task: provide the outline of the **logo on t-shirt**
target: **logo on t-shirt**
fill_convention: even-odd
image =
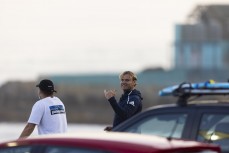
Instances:
[[[65,109],[64,109],[63,105],[54,105],[49,107],[50,109],[51,115],[60,114],[65,113]]]

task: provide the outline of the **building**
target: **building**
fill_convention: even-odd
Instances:
[[[187,23],[185,24],[176,25],[175,34],[175,56],[174,60],[175,65],[174,65],[176,69],[203,69],[207,70],[216,69],[228,69],[229,59],[229,5],[205,5],[203,6],[197,6],[190,14],[187,19]]]
[[[177,84],[184,82],[203,82],[212,79],[218,82],[228,82],[229,78],[228,71],[229,73],[229,5],[205,5],[203,6],[197,6],[190,14],[187,18],[186,24],[176,25],[175,52],[175,68],[171,70],[165,71],[162,69],[157,69],[147,70],[138,74],[139,82],[138,80],[139,86],[145,87],[148,86],[154,87],[159,86],[159,87]],[[88,85],[97,87],[99,85],[107,87],[119,87],[119,81],[118,74],[102,74],[96,75],[92,74],[90,75],[59,75],[49,76],[49,78],[58,84],[84,86]]]

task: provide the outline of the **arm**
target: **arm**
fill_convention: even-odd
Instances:
[[[112,106],[113,109],[116,114],[123,118],[126,118],[126,114],[125,109],[120,107],[117,102],[115,98],[116,97],[112,97],[109,99],[107,100],[109,101],[111,106]]]
[[[131,116],[135,113],[139,106],[141,102],[141,99],[137,96],[130,96],[129,102],[130,102],[132,103],[127,103],[122,107],[119,106],[115,98],[115,90],[104,90],[104,93],[106,98],[110,103],[113,109],[116,114],[123,118],[127,118]]]
[[[37,102],[38,103],[35,103],[32,109],[28,122],[24,129],[19,137],[20,138],[25,138],[29,136],[30,136],[34,129],[37,124],[38,126],[40,122],[44,112],[44,109],[42,104]]]
[[[31,123],[27,123],[27,124],[21,134],[19,138],[28,138],[26,137],[30,136],[34,129],[36,125],[36,124]]]
[[[109,99],[108,100],[110,103],[112,107],[116,114],[117,114],[121,117],[124,118],[128,118],[134,115],[138,108],[140,104],[140,98],[139,98],[135,96],[130,96],[129,102],[128,103],[126,102],[125,102],[126,104],[122,107],[119,106],[115,98],[116,97],[112,97]],[[130,101],[132,103],[129,103]]]
[[[115,113],[122,117],[126,116],[125,115],[125,110],[124,110],[120,107],[119,106],[117,103],[116,99],[115,98],[115,94],[116,94],[115,90],[104,90],[104,94],[106,98],[110,103]]]

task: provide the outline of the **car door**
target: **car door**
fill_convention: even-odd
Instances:
[[[156,135],[165,137],[180,138],[186,138],[186,139],[190,137],[190,131],[193,125],[194,119],[194,117],[196,110],[191,107],[180,107],[176,106],[174,107],[163,107],[146,111],[139,114],[130,119],[113,129],[113,131],[118,131],[136,133],[150,135]]]
[[[197,113],[199,117],[197,117],[195,122],[194,124],[196,128],[193,129],[192,133],[192,138],[198,141],[203,142],[211,143],[215,144],[220,145],[223,152],[229,152],[229,145],[228,147],[229,141],[229,106],[225,107],[220,107],[214,106],[216,107],[202,107],[198,108],[198,113]]]

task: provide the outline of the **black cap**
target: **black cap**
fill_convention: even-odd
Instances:
[[[40,90],[45,91],[52,92],[56,92],[56,90],[54,90],[54,85],[52,81],[47,79],[45,79],[41,81],[40,82],[38,85],[35,86],[40,88]]]

